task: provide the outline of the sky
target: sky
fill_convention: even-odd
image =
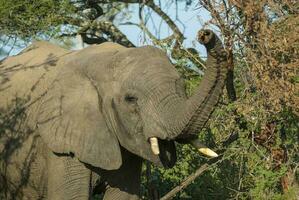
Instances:
[[[170,4],[168,3],[173,1],[171,0],[167,1],[160,1],[164,3],[162,3],[161,7],[164,12],[166,12],[179,28],[186,38],[183,44],[186,47],[194,47],[197,49],[205,50],[195,41],[198,30],[202,28],[203,24],[210,19],[209,13],[203,9],[197,9],[194,2],[190,7],[186,8],[186,2],[179,2],[177,6],[178,8],[176,13],[176,7],[175,3]],[[155,35],[155,28],[160,30],[159,35],[161,39],[165,38],[171,35],[172,33],[171,29],[168,26],[155,12],[149,9],[151,13],[152,18],[148,20],[147,26],[151,32]],[[135,26],[129,25],[122,25],[124,26],[119,26],[120,30],[125,33],[132,42],[138,46],[143,46],[141,45],[147,44],[142,35],[143,35],[140,29]],[[132,5],[131,8],[133,10],[132,17],[130,20],[132,22],[139,23],[138,10],[138,5]],[[157,0],[155,4],[158,4]],[[146,14],[148,11],[146,9]]]
[[[191,47],[197,49],[200,53],[200,55],[204,57],[206,54],[205,48],[197,42],[195,41],[197,32],[201,29],[204,23],[210,19],[209,13],[203,9],[198,9],[196,4],[192,3],[188,8],[186,5],[186,1],[180,2],[176,5],[173,0],[159,0],[161,1],[156,0],[155,2],[158,6],[160,1],[162,10],[168,14],[182,32],[186,38],[183,44],[186,48]],[[127,37],[127,38],[137,46],[150,45],[151,43],[144,35],[140,29],[136,26],[132,25],[121,25],[128,21],[139,24],[138,9],[138,4],[132,4],[129,8],[129,14],[126,10],[125,14],[119,14],[116,21],[120,21],[119,28]],[[162,39],[167,37],[173,34],[171,30],[167,25],[155,12],[148,8],[145,8],[145,15],[144,19],[146,19],[146,14],[150,13],[152,18],[148,18],[146,26],[149,30],[153,34]],[[21,51],[21,48],[14,48],[10,55],[15,55]],[[82,45],[78,42],[74,49],[78,49],[82,48]],[[155,33],[158,29],[159,34]]]

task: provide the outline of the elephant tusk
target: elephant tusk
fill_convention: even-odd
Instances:
[[[190,143],[190,144],[197,149],[198,149],[198,151],[205,155],[212,157],[218,157],[218,154],[209,148],[205,146],[205,145],[201,143],[199,139],[195,139],[188,142]]]
[[[201,148],[197,149],[200,150],[198,151],[205,155],[212,157],[218,157],[218,154],[212,150],[208,148]]]
[[[156,137],[152,137],[148,140],[150,141],[151,149],[154,155],[159,155],[160,152],[158,143],[158,139]]]

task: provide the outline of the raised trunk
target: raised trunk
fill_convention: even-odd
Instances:
[[[195,91],[194,95],[181,105],[180,113],[177,113],[177,118],[173,127],[181,134],[176,138],[190,138],[197,135],[200,129],[202,129],[209,117],[213,111],[217,103],[222,92],[223,87],[225,82],[227,71],[227,59],[226,54],[221,42],[217,36],[213,32],[209,30],[204,30],[199,32],[199,39],[202,44],[204,44],[207,50],[208,57],[206,63],[207,69],[199,87]]]

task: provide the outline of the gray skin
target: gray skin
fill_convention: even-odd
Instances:
[[[196,134],[203,127],[213,110],[222,91],[226,74],[226,56],[221,43],[216,35],[210,30],[201,30],[198,35],[198,40],[207,47],[208,56],[206,73],[194,95],[189,98],[186,97],[184,83],[164,52],[154,47],[126,48],[113,43],[107,43],[91,46],[79,51],[68,51],[46,42],[36,42],[18,55],[2,61],[0,68],[0,109],[3,120],[0,134],[0,199],[90,199],[93,193],[104,190],[104,199],[139,199],[141,165],[144,158],[159,166],[171,167],[176,163],[175,141],[188,142],[196,138]],[[160,155],[153,155],[148,141],[150,137],[157,137],[159,141]]]

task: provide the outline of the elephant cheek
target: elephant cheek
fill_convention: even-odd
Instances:
[[[175,145],[173,141],[159,140],[160,153],[159,156],[161,162],[164,168],[169,168],[173,167],[176,162],[177,158],[176,156],[176,152]]]

